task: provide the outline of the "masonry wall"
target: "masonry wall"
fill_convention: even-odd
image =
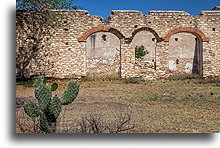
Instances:
[[[63,11],[63,17],[57,19],[62,24],[55,30],[50,30],[54,32],[51,38],[47,40],[45,35],[45,40],[39,43],[44,45],[31,59],[24,69],[25,76],[28,77],[35,75],[45,75],[46,77],[67,78],[73,78],[85,76],[90,72],[95,73],[101,69],[106,74],[114,73],[111,68],[118,69],[120,77],[143,77],[146,79],[151,79],[166,78],[173,74],[192,73],[193,63],[197,60],[199,65],[199,73],[205,77],[210,76],[219,76],[219,11],[203,11],[197,16],[192,16],[185,12],[181,11],[152,11],[145,15],[138,11],[118,10],[113,10],[109,18],[109,23],[105,24],[102,17],[90,15],[87,11]],[[16,57],[20,62],[25,61],[25,57],[20,54],[23,48],[29,53],[31,40],[28,40],[21,28],[16,27],[16,50],[17,54]],[[142,61],[135,59],[135,46],[143,44],[150,53],[144,57]],[[97,33],[96,45],[100,46],[95,48],[91,47],[91,36]],[[119,58],[110,64],[106,60],[107,58],[111,62],[111,58],[114,58],[117,53]],[[94,48],[99,56],[93,56],[89,54]],[[108,36],[106,41],[103,40],[103,34]],[[199,58],[196,59],[194,53],[199,53]],[[196,48],[196,37],[200,43]],[[191,70],[186,71],[187,63]],[[191,42],[189,42],[188,38],[192,38]],[[17,68],[17,74],[21,68]],[[181,42],[179,45],[175,42]],[[176,37],[178,41],[174,41]],[[113,50],[117,48],[119,51]],[[98,59],[93,58],[98,57]],[[176,68],[171,68],[176,66]]]

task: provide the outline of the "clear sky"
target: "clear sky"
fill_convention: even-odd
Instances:
[[[220,5],[220,1],[218,0],[77,0],[79,1],[75,3],[80,6],[85,10],[88,10],[91,15],[98,15],[103,17],[106,18],[110,15],[111,10],[138,10],[145,14],[152,10],[180,10],[185,11],[191,14],[192,15],[197,15],[199,14],[201,10],[210,10],[215,6]]]

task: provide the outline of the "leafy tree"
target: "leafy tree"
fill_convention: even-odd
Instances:
[[[53,31],[58,25],[59,27],[58,17],[62,17],[61,10],[75,10],[81,8],[74,5],[75,0],[16,0],[16,54],[16,69],[17,77],[24,78],[28,70],[30,70],[29,65],[31,61],[36,55],[38,50],[43,48],[45,45],[45,41],[49,41],[50,37],[54,33]],[[50,11],[55,10],[57,11]]]
[[[71,9],[71,10],[74,9],[79,9],[79,7],[74,5],[74,2],[77,0],[16,0],[16,8],[17,10],[34,11],[32,10],[37,11],[42,11],[54,9],[56,10]]]

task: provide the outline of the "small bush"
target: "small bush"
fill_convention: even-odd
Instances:
[[[138,84],[144,82],[144,80],[142,78],[138,77],[129,77],[131,78],[127,78],[123,79],[123,82],[127,84],[131,83],[134,84]]]
[[[98,114],[91,114],[88,116],[82,117],[80,121],[75,125],[73,127],[73,131],[71,132],[78,133],[125,133],[130,131],[134,129],[135,127],[136,126],[132,123],[131,122],[131,115],[127,113],[125,114],[122,113],[114,117],[116,118],[112,120],[104,120],[104,117]]]
[[[142,59],[145,55],[149,53],[146,49],[145,51],[145,46],[141,45],[140,46],[136,46],[135,49],[135,58],[140,59]]]
[[[200,75],[196,74],[180,74],[176,75],[172,75],[167,79],[170,80],[182,80],[191,79],[189,80],[194,79],[199,79],[202,77]]]
[[[58,133],[130,133],[135,130],[135,125],[132,120],[131,116],[132,115],[128,113],[124,113],[114,114],[114,115],[111,119],[107,119],[104,115],[94,113],[94,114],[85,115],[78,120],[71,121],[67,121],[71,123],[67,124],[66,125],[66,120],[62,118],[59,118],[59,122],[61,123],[55,132]],[[21,113],[17,113],[16,130],[19,133],[44,133],[41,129],[39,119],[35,118],[31,118],[27,116],[24,112],[19,112]],[[64,115],[65,117],[65,112]]]
[[[198,79],[198,80],[194,82],[197,84],[209,84],[212,83],[217,85],[215,86],[219,86],[220,82],[220,78],[218,77],[210,77],[208,78]]]
[[[25,87],[33,87],[34,84],[32,80],[30,79],[16,79],[16,85],[21,85]]]
[[[121,80],[120,76],[119,75],[119,74],[104,75],[99,74],[101,75],[95,74],[90,74],[92,75],[87,75],[87,76],[82,78],[82,81],[86,82],[87,81],[108,81]]]

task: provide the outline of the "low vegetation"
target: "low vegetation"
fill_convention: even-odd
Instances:
[[[119,80],[121,79],[108,80],[98,79],[79,81],[80,89],[78,96],[73,103],[63,107],[57,120],[56,132],[59,133],[138,133],[212,133],[219,132],[219,103],[220,99],[219,92],[219,78],[207,79],[197,78],[199,79],[168,80],[140,81],[134,83],[129,80]],[[16,127],[16,133],[35,133],[40,132],[39,127],[38,118],[31,118],[26,115],[22,106],[18,104],[16,111],[17,122]],[[34,88],[25,85],[16,85],[16,96],[17,100],[23,100],[24,104],[29,101],[34,100]],[[63,92],[68,84],[69,80],[55,80],[51,81],[47,81],[49,85],[55,82],[60,86],[54,93],[61,97]]]
[[[201,79],[201,76],[197,74],[179,74],[177,75],[172,75],[167,79],[172,80],[180,80],[193,79]]]
[[[149,52],[149,51],[146,50],[144,45],[139,45],[141,46],[136,46],[135,49],[135,58],[139,60],[143,59],[144,56],[150,53]]]
[[[79,91],[79,87],[76,82],[70,82],[61,99],[56,95],[52,97],[52,91],[54,91],[58,88],[58,84],[57,83],[53,83],[50,87],[46,84],[45,80],[41,78],[39,78],[34,80],[34,85],[35,89],[34,94],[35,92],[35,97],[37,101],[36,103],[31,101],[27,102],[24,106],[24,110],[27,115],[32,118],[36,118],[39,117],[39,128],[42,132],[49,133],[54,133],[56,132],[57,118],[58,118],[61,111],[63,105],[67,105],[73,102],[77,96]]]

